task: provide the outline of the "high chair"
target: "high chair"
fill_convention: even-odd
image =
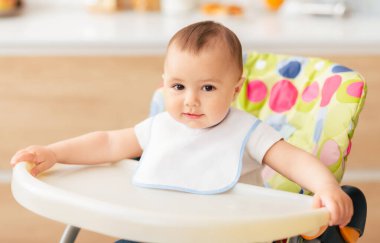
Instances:
[[[360,191],[350,187],[344,188],[353,199],[355,210],[354,216],[347,228],[341,230],[337,227],[329,227],[326,231],[320,230],[327,224],[329,215],[326,208],[312,209],[311,193],[267,167],[263,169],[262,177],[266,188],[239,183],[228,192],[216,195],[198,195],[186,193],[135,187],[131,183],[131,177],[138,162],[131,160],[125,160],[113,164],[98,166],[57,165],[37,178],[30,176],[27,162],[17,164],[14,168],[12,182],[12,192],[16,200],[27,209],[43,216],[69,225],[61,238],[61,242],[73,242],[81,228],[120,238],[144,242],[254,242],[272,241],[300,235],[307,239],[317,238],[322,242],[355,242],[359,236],[363,234],[366,214],[365,196]],[[348,156],[351,149],[351,141],[366,94],[366,85],[364,79],[356,72],[348,68],[320,58],[310,58],[270,54],[253,53],[245,56],[244,73],[246,80],[238,97],[233,106],[251,113],[271,125],[281,133],[287,141],[317,156],[330,170],[339,182],[342,178]],[[152,115],[165,110],[161,90],[157,90],[152,99],[151,111]]]

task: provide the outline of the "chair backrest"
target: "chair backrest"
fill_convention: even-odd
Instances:
[[[325,59],[317,58],[312,58],[252,52],[244,56],[244,73],[246,80],[238,97],[233,105],[238,108],[254,115],[272,126],[281,133],[288,142],[318,157],[331,171],[339,182],[342,178],[345,168],[345,164],[351,148],[351,140],[358,121],[359,114],[364,104],[367,89],[366,84],[362,76],[353,70]],[[268,167],[264,167],[262,175],[264,184],[271,188],[306,194],[310,193]],[[151,108],[151,115],[165,110],[162,94],[160,90],[153,96]]]

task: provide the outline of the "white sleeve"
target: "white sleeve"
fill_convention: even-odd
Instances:
[[[149,118],[144,120],[136,125],[135,126],[134,128],[137,139],[139,144],[142,149],[145,149],[149,140],[151,127],[153,117],[151,117]]]
[[[248,141],[246,146],[246,150],[247,150],[249,155],[256,161],[261,164],[264,157],[268,150],[277,142],[283,138],[281,134],[269,125],[263,122],[261,122],[253,132],[250,137]]]

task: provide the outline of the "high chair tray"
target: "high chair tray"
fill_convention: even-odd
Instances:
[[[125,160],[117,163],[97,166],[57,165],[36,178],[29,174],[29,165],[25,163],[18,163],[13,170],[12,191],[15,199],[26,208],[42,216],[67,224],[79,227],[107,235],[120,238],[148,242],[234,242],[268,241],[317,230],[328,222],[328,211],[324,208],[312,209],[312,197],[308,196],[274,190],[240,183],[228,192],[216,195],[198,195],[181,192],[141,188],[131,185],[131,178],[137,166],[138,162],[131,160]]]

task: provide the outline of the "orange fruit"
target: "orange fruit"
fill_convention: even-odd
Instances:
[[[266,5],[268,8],[269,9],[273,11],[274,11],[278,10],[281,6],[283,4],[284,0],[265,0]]]

